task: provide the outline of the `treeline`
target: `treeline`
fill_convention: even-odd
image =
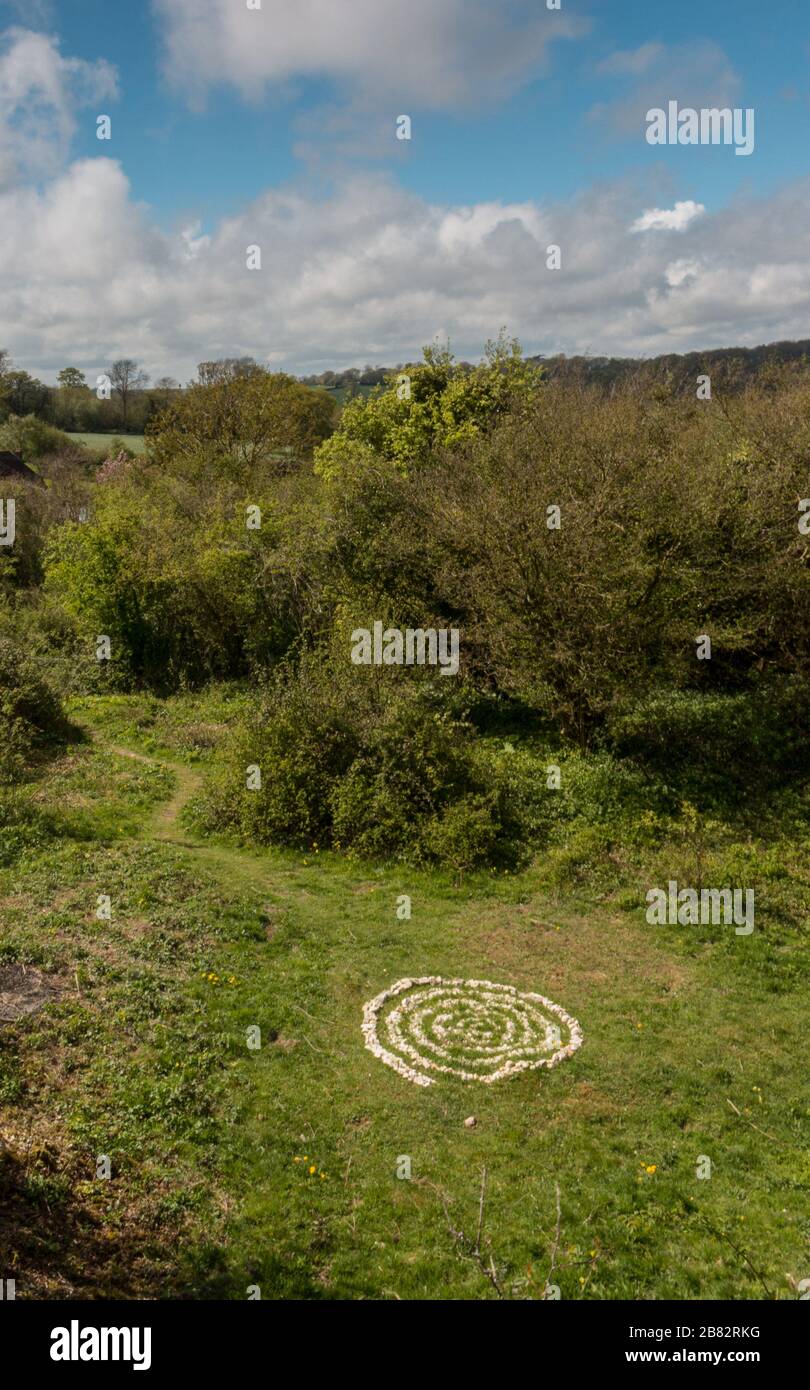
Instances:
[[[148,376],[133,359],[118,359],[102,374],[110,382],[106,389],[71,365],[60,370],[56,388],[13,366],[9,352],[0,348],[0,424],[10,418],[32,417],[66,432],[144,433],[184,388],[174,377],[165,376],[150,385]],[[542,368],[547,380],[588,384],[607,391],[619,387],[647,392],[657,388],[671,394],[695,394],[697,376],[709,375],[713,388],[733,395],[758,382],[766,387],[772,380],[783,380],[785,370],[802,373],[810,359],[810,340],[780,342],[753,348],[728,348],[682,354],[667,354],[648,359],[595,356],[539,355],[526,359],[531,365]],[[395,366],[370,366],[326,371],[297,378],[302,385],[326,392],[340,405],[385,387],[400,374],[413,371],[415,363],[399,363]],[[250,356],[201,361],[193,385],[264,373],[268,370]],[[458,374],[473,373],[474,365],[461,360],[454,365]]]
[[[778,342],[751,348],[734,347],[679,354],[665,354],[650,358],[627,358],[599,356],[534,355],[526,361],[542,368],[549,379],[570,382],[583,382],[607,389],[620,384],[646,390],[659,383],[679,393],[694,394],[696,376],[709,373],[715,386],[728,392],[735,392],[758,380],[765,382],[787,364],[802,370],[810,360],[810,340]],[[328,371],[301,378],[305,383],[352,396],[363,388],[379,386],[414,364],[400,363],[395,366],[354,368],[338,371]],[[473,371],[472,363],[457,362],[458,371]]]
[[[353,388],[378,386],[383,384],[391,373],[403,369],[403,363],[396,368],[379,366],[373,367],[368,365],[363,368],[351,368],[339,371],[327,370],[321,373],[301,377],[301,381],[306,385],[323,387],[331,391],[352,391]]]
[[[184,389],[174,377],[163,376],[150,386],[148,374],[131,358],[118,359],[91,381],[75,366],[67,366],[58,373],[56,387],[47,385],[24,370],[14,367],[8,350],[0,348],[0,425],[9,420],[34,419],[66,432],[127,433],[142,434],[178,397]],[[268,372],[252,356],[204,361],[198,364],[196,380],[189,385],[205,385]]]
[[[657,385],[680,394],[694,394],[697,376],[708,374],[713,387],[729,393],[739,393],[753,383],[783,382],[785,369],[803,374],[810,360],[810,340],[780,342],[751,348],[734,347],[681,354],[665,354],[648,359],[572,356],[535,357],[528,360],[542,365],[549,378],[566,382],[582,381],[605,389],[633,385],[637,390],[646,391]]]
[[[32,417],[61,431],[143,433],[148,423],[163,411],[180,389],[178,381],[168,377],[160,378],[150,389],[146,389],[149,377],[133,359],[118,359],[91,381],[77,367],[67,366],[58,373],[58,386],[49,386],[22,369],[14,367],[8,350],[0,349],[0,424],[12,418]]]

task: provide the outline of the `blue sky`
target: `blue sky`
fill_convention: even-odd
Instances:
[[[498,309],[532,349],[645,352],[794,335],[793,320],[775,300],[794,300],[796,247],[781,249],[781,290],[746,319],[744,285],[735,283],[733,313],[723,314],[723,239],[739,252],[746,218],[753,236],[804,215],[810,146],[810,11],[790,0],[705,0],[697,7],[670,0],[563,0],[559,13],[539,0],[263,0],[262,13],[247,13],[246,0],[115,0],[1,0],[0,135],[8,149],[21,144],[3,195],[40,199],[41,216],[54,187],[75,198],[95,180],[95,214],[119,233],[129,207],[149,252],[135,267],[130,248],[120,245],[127,295],[111,284],[108,329],[83,271],[72,283],[63,273],[54,297],[63,332],[40,310],[41,346],[33,320],[0,326],[18,360],[21,333],[26,355],[47,376],[71,344],[70,327],[86,288],[88,308],[73,355],[103,356],[123,341],[131,322],[151,368],[183,376],[195,358],[192,319],[148,333],[135,312],[139,284],[147,302],[161,273],[170,276],[176,311],[176,276],[189,280],[189,299],[198,311],[203,264],[218,287],[198,354],[244,348],[293,367],[411,355],[433,332],[447,332],[466,354],[499,326]],[[603,220],[619,302],[596,304],[592,323],[584,321],[572,274],[564,304],[557,286],[531,278],[537,322],[518,286],[505,283],[503,263],[567,229],[571,266],[596,275],[589,243]],[[755,108],[757,148],[747,159],[722,146],[650,147],[644,137],[647,105],[683,104]],[[274,270],[249,289],[236,276],[231,243],[237,228],[257,240],[263,227],[278,250]],[[698,208],[688,225],[644,233],[645,255],[633,222],[650,210],[680,203]],[[390,290],[389,322],[381,311],[390,247],[399,233],[424,246]],[[21,30],[47,41],[39,87],[20,78]],[[26,124],[26,101],[40,100],[43,87],[60,90],[35,146]],[[261,343],[244,316],[259,291],[281,343]],[[448,238],[445,216],[463,208],[481,235]],[[318,330],[317,304],[302,306],[314,284],[321,284],[328,330]],[[395,117],[406,111],[414,122],[411,142],[394,139]],[[96,114],[112,115],[113,140],[95,139]],[[769,281],[748,241],[754,286]],[[323,278],[329,255],[343,265],[343,281]],[[46,159],[42,153],[51,116],[56,130]],[[419,285],[419,266],[432,262],[430,284]],[[459,255],[468,259],[468,282],[457,276]],[[483,289],[480,315],[470,312],[470,300]],[[441,283],[441,255],[454,260]],[[103,87],[113,69],[118,93]],[[367,289],[355,272],[368,266]]]
[[[392,145],[387,159],[355,161],[390,166],[404,185],[433,199],[469,203],[492,199],[516,201],[564,196],[599,177],[611,177],[658,161],[661,153],[633,135],[619,136],[592,114],[596,106],[621,98],[631,84],[627,76],[605,74],[599,67],[613,54],[656,42],[672,49],[704,39],[718,45],[741,80],[737,103],[757,111],[757,158],[731,162],[722,147],[666,151],[680,194],[708,204],[728,198],[741,183],[763,190],[807,167],[810,156],[810,11],[792,0],[705,0],[700,6],[632,0],[563,0],[563,12],[588,22],[590,33],[555,46],[549,69],[503,102],[489,103],[487,95],[455,112],[412,111],[414,139]],[[161,25],[147,0],[111,6],[108,0],[63,0],[45,10],[44,30],[59,34],[64,52],[112,61],[121,75],[121,98],[110,106],[116,120],[116,154],[124,163],[136,196],[149,202],[164,220],[193,213],[209,221],[235,209],[263,189],[309,172],[295,153],[301,119],[342,98],[340,84],[305,75],[266,91],[263,99],[249,103],[227,85],[208,91],[202,108],[194,110],[161,67]],[[76,141],[76,151],[92,157],[99,151],[90,119]],[[6,3],[0,13],[8,22],[20,22],[20,8]],[[378,109],[369,120],[384,130],[393,112]],[[331,0],[334,5],[351,15],[351,0]]]

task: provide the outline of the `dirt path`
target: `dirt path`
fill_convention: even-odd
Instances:
[[[157,765],[170,771],[175,779],[175,789],[170,799],[157,807],[150,822],[146,825],[143,838],[157,840],[194,852],[220,880],[227,879],[231,885],[238,880],[249,880],[261,888],[267,888],[270,875],[266,861],[259,854],[209,842],[182,826],[180,819],[183,808],[202,786],[202,774],[182,764],[154,755],[146,755],[120,745],[107,743],[97,738],[98,744],[117,756],[126,758],[151,766]]]
[[[185,831],[179,824],[181,811],[202,785],[202,777],[200,773],[181,764],[158,757],[145,755],[117,744],[102,745],[115,755],[133,760],[146,765],[157,765],[169,770],[175,778],[176,786],[171,799],[157,808],[151,824],[151,837],[190,848],[203,848],[203,842],[197,837]]]

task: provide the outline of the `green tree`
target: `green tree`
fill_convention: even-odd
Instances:
[[[345,406],[338,431],[316,453],[315,470],[328,479],[367,465],[372,457],[393,462],[403,471],[426,462],[435,446],[454,446],[477,436],[522,399],[530,399],[543,380],[543,370],[524,361],[519,343],[502,335],[487,343],[483,362],[473,369],[457,363],[448,348],[429,346],[423,350],[424,361],[391,375],[386,386],[365,397],[355,397]]]
[[[69,366],[63,369],[58,373],[57,380],[60,388],[67,390],[73,390],[87,387],[87,383],[84,374],[76,367]]]
[[[20,416],[34,414],[44,418],[49,415],[51,392],[49,387],[22,369],[6,370],[2,378],[2,386],[0,393],[6,413]]]
[[[246,375],[224,376],[207,385],[195,384],[171,401],[169,407],[149,426],[148,435],[151,455],[162,464],[186,476],[202,473],[255,480],[255,469],[269,465],[270,474],[287,471],[312,455],[313,450],[332,430],[335,403],[325,393],[303,386],[287,374],[260,371]]]

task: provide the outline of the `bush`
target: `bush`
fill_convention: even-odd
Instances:
[[[479,741],[456,692],[448,692],[444,681],[348,665],[347,658],[318,651],[304,654],[297,668],[287,667],[268,683],[258,713],[236,738],[224,769],[209,789],[201,814],[207,828],[232,830],[251,841],[336,849],[368,857],[389,857],[415,864],[439,863],[463,871],[487,865],[518,863],[524,852],[519,800]],[[260,767],[261,789],[246,789],[246,767]]]
[[[192,480],[138,458],[118,468],[106,466],[97,485],[90,519],[83,524],[67,523],[50,533],[46,550],[46,591],[60,598],[92,651],[99,633],[111,638],[112,657],[103,676],[108,689],[146,688],[165,693],[224,678],[239,677],[281,658],[303,629],[311,630],[318,621],[314,579],[318,540],[309,538],[326,520],[312,518],[305,502],[305,484],[296,477],[268,480],[247,492],[226,479]],[[256,508],[262,517],[258,529],[247,528],[248,508]]]
[[[210,476],[222,476],[245,483],[257,477],[257,469],[280,475],[298,468],[310,458],[316,446],[328,437],[333,427],[334,403],[329,396],[302,385],[288,374],[259,371],[240,377],[191,386],[149,423],[146,438],[150,456],[162,467],[168,466],[190,479],[204,473]]]
[[[315,456],[315,470],[328,480],[340,482],[375,462],[388,461],[403,473],[425,464],[436,446],[450,447],[479,436],[520,402],[530,400],[543,381],[543,370],[525,361],[517,340],[509,340],[503,335],[486,345],[484,361],[477,367],[456,363],[448,348],[425,347],[423,363],[393,374],[385,386],[376,388],[369,397],[358,396],[344,407],[338,431],[318,447]]]
[[[61,451],[70,449],[72,441],[68,435],[34,415],[23,416],[10,415],[0,428],[0,450],[7,450],[16,453],[27,463]]]
[[[733,697],[810,675],[810,636],[804,616],[810,601],[810,571],[796,503],[807,491],[807,455],[810,444],[810,389],[794,385],[774,400],[757,391],[735,401],[733,409],[705,411],[693,400],[653,400],[628,390],[607,398],[594,391],[551,384],[535,392],[492,428],[443,453],[437,449],[406,477],[380,464],[343,468],[341,491],[332,501],[334,586],[353,603],[388,604],[411,621],[429,612],[436,624],[461,628],[464,671],[480,688],[493,690],[529,708],[583,747],[595,744],[611,719],[664,688]],[[711,660],[697,661],[696,638],[711,636]]]
[[[44,679],[22,645],[11,636],[0,634],[0,784],[8,784],[22,779],[30,767],[32,757],[47,745],[66,735],[67,726],[59,697]]]

